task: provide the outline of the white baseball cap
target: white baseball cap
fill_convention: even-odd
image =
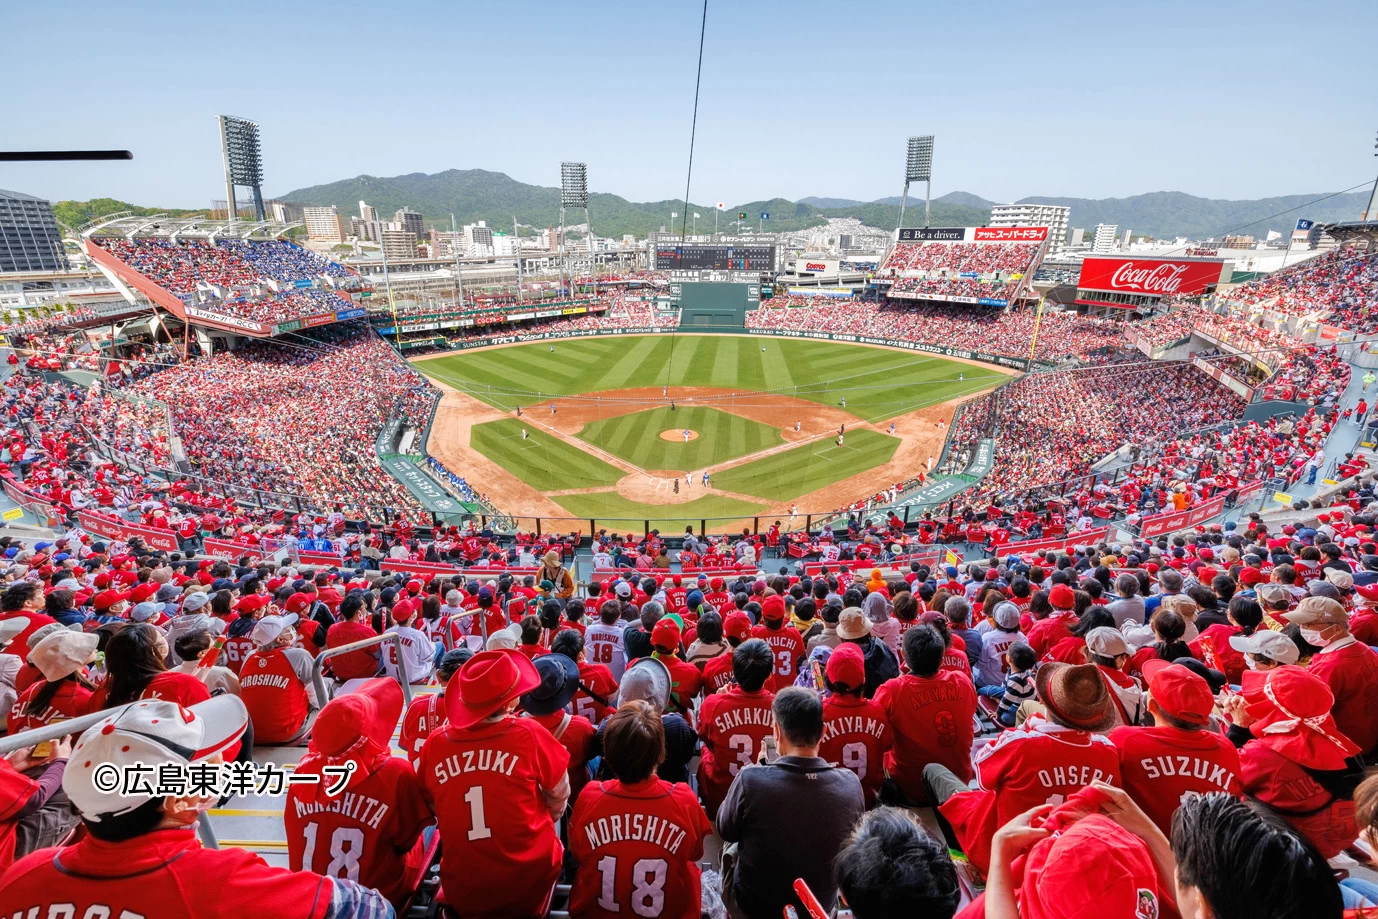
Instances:
[[[1258,654],[1278,663],[1287,665],[1296,664],[1299,658],[1299,650],[1296,644],[1284,634],[1267,629],[1260,629],[1248,636],[1234,635],[1229,638],[1230,647],[1239,652]]]
[[[262,618],[256,623],[251,633],[251,639],[255,645],[262,647],[274,642],[284,630],[293,626],[298,620],[297,614],[290,613],[283,615],[269,615]]]
[[[202,761],[224,751],[241,737],[249,720],[247,710],[238,696],[226,693],[187,708],[170,701],[154,700],[138,701],[119,708],[107,718],[84,732],[73,750],[63,777],[63,789],[86,821],[99,822],[100,817],[128,813],[156,796],[149,794],[122,794],[97,787],[98,782],[110,788],[108,764],[118,770],[140,764],[156,769],[161,764],[187,764]]]

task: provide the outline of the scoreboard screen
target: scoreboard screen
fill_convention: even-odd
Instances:
[[[732,271],[760,271],[771,272],[775,270],[775,246],[690,245],[658,244],[655,250],[656,255],[655,266],[656,270],[709,270]]]

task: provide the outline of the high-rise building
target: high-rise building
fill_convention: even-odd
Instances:
[[[412,210],[405,206],[394,213],[394,222],[400,230],[413,233],[419,240],[426,237],[423,218],[420,213]]]
[[[336,207],[307,206],[303,208],[303,218],[307,230],[308,240],[343,242],[348,233],[348,228],[343,221]]]
[[[1016,203],[992,206],[990,226],[1000,227],[1023,226],[1046,226],[1049,230],[1049,254],[1055,254],[1066,248],[1070,213],[1070,207],[1056,205]]]
[[[1071,230],[1069,248],[1081,248],[1084,244],[1085,230],[1082,228],[1075,228]]]
[[[280,223],[291,223],[303,221],[303,205],[274,200],[269,202],[273,219]]]
[[[1126,251],[1129,249],[1132,239],[1132,231],[1126,227],[1121,237],[1121,248]]]
[[[480,221],[475,224],[464,225],[463,229],[465,250],[469,256],[490,256],[494,254],[494,236],[492,228],[487,227],[485,221]]]
[[[417,255],[417,237],[415,233],[409,231],[397,229],[382,229],[381,234],[381,243],[384,255],[389,259],[399,260],[406,259],[415,259]]]
[[[22,193],[0,190],[0,272],[65,270],[69,267],[51,205],[48,201]]]
[[[1098,224],[1095,229],[1092,245],[1092,251],[1096,254],[1107,254],[1115,250],[1117,238],[1117,225]]]
[[[360,218],[368,222],[377,222],[377,213],[375,208],[366,204],[363,200],[359,200],[359,210]]]

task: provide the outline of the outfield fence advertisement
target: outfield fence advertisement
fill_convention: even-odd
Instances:
[[[141,538],[149,548],[172,552],[181,550],[176,532],[133,524],[118,518],[112,517],[86,510],[78,512],[78,524],[85,530],[107,538],[125,541],[136,537]]]

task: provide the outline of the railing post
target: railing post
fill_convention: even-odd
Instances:
[[[753,518],[753,535],[759,535],[759,516]]]
[[[810,515],[806,515],[806,524],[805,529],[806,533],[811,532],[812,514],[808,514]]]
[[[535,519],[536,525],[536,533],[537,537],[542,536],[542,526],[541,519],[538,515]]]
[[[644,536],[648,538],[650,533],[649,520],[643,520],[644,530]]]

